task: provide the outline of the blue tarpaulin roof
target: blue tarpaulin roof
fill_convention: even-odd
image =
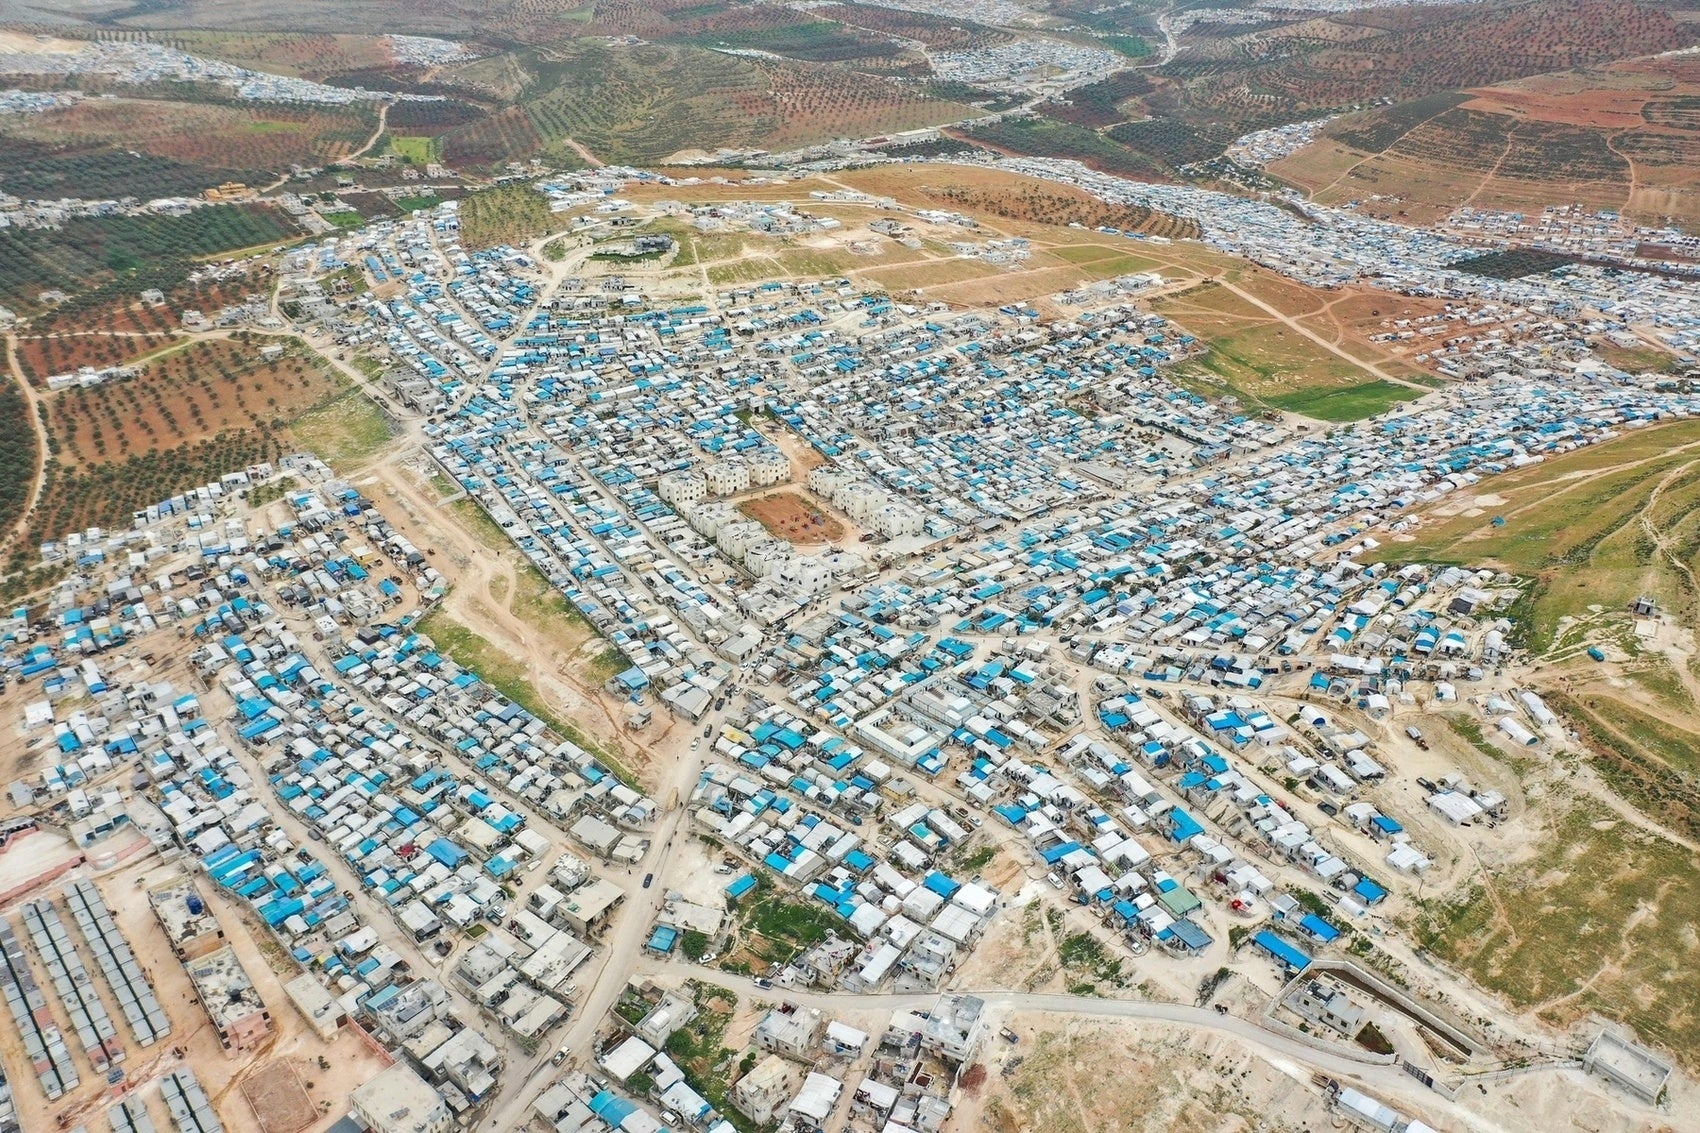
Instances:
[[[1386,897],[1386,890],[1371,879],[1363,878],[1354,887],[1353,892],[1369,904],[1377,903]]]
[[[1340,930],[1322,918],[1313,914],[1308,914],[1300,920],[1300,927],[1323,943],[1331,942],[1340,936]]]
[[[1265,930],[1258,933],[1253,939],[1255,944],[1279,962],[1296,971],[1308,967],[1310,960],[1309,956],[1271,931]]]

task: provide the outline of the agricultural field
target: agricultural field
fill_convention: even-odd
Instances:
[[[963,136],[982,146],[1019,155],[1077,160],[1100,171],[1139,178],[1164,177],[1169,171],[1161,160],[1149,157],[1087,127],[1046,117],[1007,118],[996,123],[982,123],[963,131]]]
[[[229,338],[208,338],[167,347],[144,364],[139,375],[88,389],[73,388],[43,396],[49,433],[49,456],[44,492],[18,548],[31,548],[48,539],[93,525],[124,525],[133,511],[227,472],[274,458],[307,442],[287,434],[290,419],[304,420],[311,435],[315,413],[334,405],[347,382],[310,349],[291,341],[238,334]],[[276,360],[261,359],[258,348],[274,342],[287,348]],[[360,405],[375,415],[376,409],[363,399]]]
[[[953,121],[972,112],[966,107],[927,96],[923,91],[832,64],[734,56],[686,43],[617,48],[587,41],[569,41],[476,65],[489,81],[513,83],[513,104],[472,123],[446,130],[442,137],[447,161],[471,167],[485,167],[540,154],[557,163],[577,164],[583,160],[574,142],[605,162],[655,163],[722,147],[780,149],[845,135],[866,136]]]
[[[1305,19],[1281,26],[1249,30],[1218,45],[1217,59],[1190,51],[1157,73],[1175,81],[1173,116],[1194,122],[1238,122],[1259,114],[1287,116],[1294,120],[1327,109],[1357,106],[1383,98],[1401,102],[1446,92],[1681,48],[1695,42],[1695,30],[1662,8],[1632,0],[1525,0],[1511,3],[1385,8]]]
[[[345,74],[384,68],[397,63],[387,40],[375,35],[340,35],[285,32],[210,31],[179,28],[150,35],[151,40],[192,54],[224,60],[238,66],[321,81],[331,80]]]
[[[169,332],[144,332],[119,335],[91,331],[49,335],[22,335],[17,338],[17,360],[27,379],[37,386],[43,386],[49,376],[73,372],[84,365],[99,368],[129,364],[135,360],[171,345],[177,336]]]
[[[566,222],[556,222],[550,212],[547,199],[529,184],[508,184],[477,191],[462,199],[458,212],[463,246],[475,250],[501,244],[521,245],[558,227],[564,227]]]
[[[1070,186],[1024,178],[1020,184],[1003,193],[963,184],[916,185],[912,192],[940,207],[980,215],[989,215],[1015,220],[1058,225],[1077,223],[1092,229],[1102,226],[1178,239],[1198,236],[1197,223],[1146,208],[1108,203]],[[934,174],[938,181],[952,180],[948,174]]]
[[[127,525],[134,511],[230,472],[263,461],[273,461],[287,450],[270,426],[232,430],[188,444],[70,470],[50,459],[46,486],[20,545],[33,548],[41,543],[93,525],[110,527]]]
[[[1306,189],[1320,201],[1334,202],[1374,192],[1401,197],[1423,217],[1443,214],[1466,200],[1483,207],[1526,208],[1562,201],[1616,210],[1649,222],[1700,218],[1700,137],[1693,107],[1700,106],[1700,60],[1680,56],[1624,60],[1502,83],[1349,116],[1331,125],[1310,147],[1270,167],[1270,172]]]
[[[808,62],[858,62],[889,58],[902,54],[906,49],[892,39],[820,17],[818,11],[803,12],[771,4],[734,7],[680,24],[668,40],[710,48],[764,51]]]
[[[71,147],[30,140],[6,131],[6,121],[0,118],[0,142],[7,150],[8,160],[0,163],[0,190],[23,199],[56,199],[70,195],[109,199],[131,194],[142,200],[171,196],[190,196],[230,180],[253,184],[263,183],[268,174],[265,170],[221,167],[207,168],[144,153],[112,148],[104,144]]]
[[[98,286],[31,315],[26,330],[21,331],[20,352],[33,380],[64,369],[35,370],[37,355],[44,362],[67,348],[73,353],[78,349],[65,343],[34,345],[32,339],[69,339],[88,334],[121,336],[169,334],[178,330],[180,310],[194,308],[209,314],[268,291],[276,269],[266,261],[249,259],[241,272],[221,268],[216,279],[197,267],[186,280],[167,279],[161,289],[165,300],[158,307],[142,303],[136,292],[141,285],[123,276],[114,276]]]
[[[376,125],[376,112],[366,107],[309,108],[247,103],[128,97],[89,99],[49,113],[0,117],[0,137],[7,144],[33,145],[63,159],[77,153],[89,157],[127,153],[201,173],[184,187],[197,190],[231,180],[264,183],[294,164],[321,165],[336,161],[366,143]],[[0,187],[16,193],[12,186],[41,180],[41,173],[0,173]],[[89,188],[79,184],[72,195],[95,196]],[[118,193],[142,196],[136,188],[124,187]]]
[[[897,39],[918,42],[933,51],[962,51],[988,48],[1011,42],[1014,37],[1002,30],[964,20],[954,20],[901,9],[854,3],[829,3],[810,7],[811,15]]]
[[[344,382],[315,355],[302,346],[292,344],[275,360],[263,360],[258,353],[265,339],[202,339],[162,353],[144,364],[137,376],[85,389],[76,386],[48,396],[50,433],[55,457],[68,469],[126,460],[289,418],[336,393]]]
[[[0,303],[24,313],[40,308],[39,292],[48,288],[95,294],[108,303],[116,294],[134,294],[148,287],[179,288],[194,269],[193,258],[275,242],[296,234],[280,213],[265,206],[221,205],[198,209],[184,216],[133,216],[71,219],[58,229],[0,228]]]
[[[1064,98],[1045,103],[1041,110],[1047,117],[1089,128],[1112,126],[1143,114],[1143,106],[1135,101],[1155,89],[1152,81],[1140,72],[1124,71],[1103,80],[1073,89]]]
[[[23,513],[34,481],[37,457],[37,440],[30,422],[31,408],[14,382],[8,379],[0,387],[0,546],[4,544]],[[9,573],[16,565],[7,565]]]

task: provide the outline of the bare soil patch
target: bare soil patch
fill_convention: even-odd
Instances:
[[[263,1133],[295,1133],[316,1121],[318,1113],[293,1066],[284,1060],[276,1059],[268,1063],[244,1080],[241,1087],[244,1096],[254,1111]]]
[[[760,523],[773,535],[797,543],[820,543],[840,540],[847,534],[845,525],[796,491],[783,491],[746,500],[737,505],[739,511]]]

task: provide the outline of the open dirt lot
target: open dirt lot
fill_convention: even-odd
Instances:
[[[308,1095],[295,1068],[286,1061],[274,1060],[248,1077],[242,1084],[242,1092],[254,1112],[263,1133],[296,1133],[316,1121],[319,1112]]]
[[[159,1092],[159,1078],[185,1064],[193,1069],[230,1133],[294,1133],[328,1126],[353,1089],[385,1065],[378,1055],[347,1030],[326,1044],[306,1026],[282,990],[282,982],[296,974],[295,964],[253,926],[243,923],[238,908],[200,883],[230,942],[271,1013],[273,1033],[261,1050],[231,1058],[221,1048],[183,968],[171,954],[144,893],[184,869],[181,864],[164,864],[147,850],[102,873],[80,866],[74,874],[94,879],[172,1023],[172,1035],[151,1047],[137,1047],[91,957],[84,955],[97,992],[116,1021],[125,1051],[123,1092],[142,1099],[159,1130],[173,1128]],[[77,1091],[49,1103],[25,1063],[14,1024],[0,1017],[0,1054],[22,1114],[27,1114],[24,1129],[101,1125],[113,1097],[73,1040],[73,1057],[82,1081]],[[63,876],[15,897],[0,913],[15,921],[18,902],[46,898],[59,904],[59,891],[72,875]],[[28,948],[55,1021],[70,1035],[68,1017]],[[237,1092],[248,1093],[251,1080],[263,1096],[270,1123],[264,1125]],[[281,1087],[285,1075],[294,1081],[294,1099]]]
[[[800,545],[822,544],[842,540],[847,532],[846,526],[821,507],[796,490],[783,490],[743,500],[737,505],[740,512],[762,524],[773,535]]]
[[[1076,1019],[1039,1013],[1018,1013],[1004,1020],[1022,1039],[1017,1045],[991,1040],[982,1053],[985,1075],[966,1074],[963,1102],[951,1119],[956,1129],[988,1128],[998,1133],[1093,1133],[1111,1129],[1131,1133],[1168,1133],[1181,1129],[1223,1133],[1282,1133],[1347,1128],[1303,1069],[1283,1059],[1264,1058],[1234,1038],[1145,1022]],[[1551,1133],[1555,1114],[1566,1114],[1568,1128],[1606,1133],[1662,1133],[1682,1128],[1681,1120],[1632,1115],[1602,1087],[1574,1070],[1536,1069],[1529,1073],[1469,1087],[1473,1107],[1485,1113],[1482,1128],[1508,1133]],[[1425,1109],[1421,1093],[1389,1099],[1405,1117],[1421,1117],[1437,1128],[1452,1128],[1435,1104]],[[1674,1098],[1670,1114],[1687,1113]]]

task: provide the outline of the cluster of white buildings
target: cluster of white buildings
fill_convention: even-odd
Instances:
[[[172,81],[212,83],[229,89],[240,99],[281,103],[342,104],[375,101],[442,101],[442,96],[336,87],[306,79],[255,71],[218,60],[206,59],[144,40],[90,40],[79,42],[74,50],[0,52],[0,74],[57,75],[98,75],[135,85]]]
[[[38,113],[70,106],[86,97],[81,91],[55,91],[45,92],[27,91],[14,88],[0,90],[0,115]]]
[[[1036,37],[1020,37],[1011,42],[960,51],[934,51],[929,56],[934,73],[942,80],[962,82],[993,90],[1011,90],[1026,93],[1038,90],[1060,91],[1097,82],[1123,67],[1125,59],[1111,50],[1067,41]]]

